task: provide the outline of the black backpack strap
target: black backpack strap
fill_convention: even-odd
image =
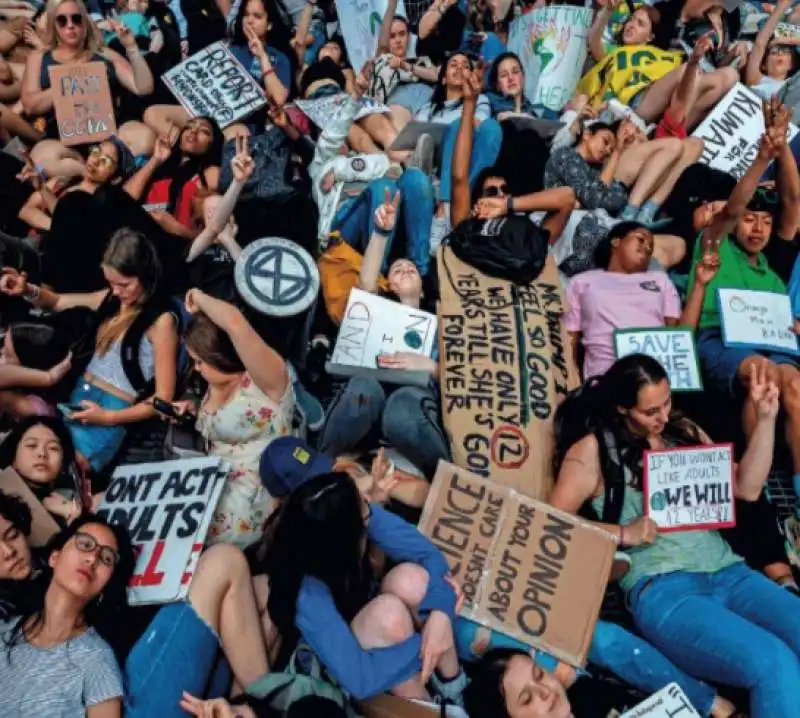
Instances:
[[[599,448],[601,472],[604,480],[605,492],[603,510],[601,521],[610,524],[618,524],[621,518],[625,492],[625,472],[620,452],[613,432],[607,428],[602,428],[595,431]]]

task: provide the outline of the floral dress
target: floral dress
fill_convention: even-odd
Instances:
[[[295,407],[295,399],[290,381],[280,402],[274,402],[259,389],[249,375],[245,374],[239,387],[226,403],[211,413],[204,408],[209,396],[204,399],[197,422],[197,429],[207,440],[209,456],[217,456],[232,464],[208,534],[208,544],[229,543],[244,549],[261,538],[264,522],[273,509],[274,500],[261,483],[259,473],[259,460],[264,449],[273,439],[291,433]]]

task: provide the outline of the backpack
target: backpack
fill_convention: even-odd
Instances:
[[[295,704],[311,695],[331,701],[343,709],[347,718],[361,718],[359,714],[341,689],[323,677],[323,669],[317,657],[306,644],[300,643],[293,654],[284,672],[273,672],[263,676],[247,687],[246,693],[266,701],[272,707],[284,714]]]
[[[460,260],[489,276],[506,280],[518,285],[530,285],[542,271],[548,254],[549,232],[536,225],[525,215],[510,215],[512,216],[483,220],[470,218],[458,224],[444,241]]]

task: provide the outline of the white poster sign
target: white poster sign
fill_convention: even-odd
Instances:
[[[693,136],[704,139],[704,149],[699,161],[711,167],[728,173],[739,179],[743,176],[757,155],[760,141],[765,129],[762,107],[762,100],[751,90],[738,82],[694,131]],[[793,139],[798,131],[797,126],[789,125],[789,141]]]
[[[219,458],[204,457],[182,460],[121,466],[115,472],[97,512],[111,523],[127,526],[137,555],[136,567],[128,592],[130,605],[159,604],[181,600],[187,593],[197,559],[205,541],[212,515],[223,488],[228,466],[222,466]]]
[[[296,100],[294,104],[318,127],[323,129],[340,110],[343,104],[349,96],[344,92],[337,94],[310,100]],[[391,112],[389,107],[369,97],[362,97],[360,101],[362,108],[355,117],[354,121],[373,114],[386,114]]]
[[[789,295],[750,290],[718,289],[718,303],[723,339],[726,346],[742,346],[794,354],[798,353],[798,339],[793,329],[795,320]]]
[[[378,356],[400,352],[412,353],[427,357],[431,356],[437,331],[437,316],[357,289],[352,288],[331,359],[327,366],[329,372],[336,375],[353,376],[374,376],[380,380],[395,383],[427,384],[430,377],[426,372],[378,369]]]
[[[644,456],[643,488],[645,503],[645,512],[658,526],[661,532],[727,528],[735,525],[735,516],[733,476],[733,447],[730,443],[695,447],[645,451]]]
[[[699,714],[680,687],[676,683],[672,683],[667,686],[624,714],[621,718],[701,718]]]
[[[540,8],[519,17],[511,23],[507,48],[519,56],[525,69],[525,96],[536,105],[541,105],[559,113],[573,97],[587,57],[588,35],[592,20],[592,9],[583,7],[554,5]]]
[[[670,386],[673,391],[694,391],[703,390],[702,381],[693,333],[690,329],[647,328],[641,329],[618,330],[614,332],[615,356],[619,358],[636,353],[645,354],[659,361],[668,373]]]
[[[344,39],[351,66],[358,73],[366,62],[375,56],[382,24],[388,5],[387,0],[336,0],[336,8],[340,23],[341,32]],[[403,0],[398,0],[395,14],[406,17]]]
[[[776,28],[774,35],[775,38],[784,38],[786,39],[800,41],[800,26],[788,23],[779,23]]]
[[[266,105],[266,99],[263,89],[238,61],[222,41],[218,41],[191,56],[163,74],[162,78],[169,89],[192,117],[203,116],[213,117],[222,128],[240,120]]]

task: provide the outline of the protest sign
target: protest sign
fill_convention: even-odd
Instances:
[[[779,39],[800,40],[800,26],[788,23],[778,23],[774,33],[774,38]]]
[[[222,40],[206,47],[164,73],[162,79],[169,89],[192,117],[205,116],[213,117],[222,129],[244,118],[266,105],[266,99],[263,89],[238,61]]]
[[[87,63],[51,65],[48,69],[53,96],[53,104],[61,142],[67,146],[98,142],[111,136],[117,131],[106,66],[101,60]]]
[[[360,703],[365,718],[439,718],[443,715],[447,718],[468,718],[466,712],[458,706],[452,705],[443,706],[419,700],[399,698],[395,696],[384,694]]]
[[[213,513],[223,488],[228,465],[221,466],[220,458],[203,457],[173,461],[120,466],[114,473],[97,513],[110,522],[127,526],[137,554],[136,568],[129,587],[129,602],[133,605],[168,603],[182,599],[187,593],[198,555],[202,549]]]
[[[588,35],[592,20],[592,9],[568,5],[554,5],[543,7],[521,15],[512,22],[509,31],[508,50],[518,55],[525,70],[525,95],[536,105],[541,105],[558,113],[573,98],[587,55]]]
[[[762,101],[753,91],[742,84],[738,83],[716,105],[703,122],[695,130],[692,136],[704,139],[704,149],[699,161],[711,167],[728,173],[740,180],[757,156],[760,140],[765,131],[765,126],[762,108]],[[799,131],[796,126],[790,124],[788,138],[791,141]]]
[[[702,380],[693,332],[689,329],[669,328],[642,328],[638,329],[615,330],[614,335],[615,357],[620,358],[636,353],[644,354],[658,360],[667,372],[672,391],[702,391]]]
[[[445,555],[454,578],[462,587],[465,598],[461,616],[547,652],[574,666],[584,665],[608,580],[617,544],[614,536],[592,524],[440,460],[418,527]]]
[[[454,463],[477,474],[541,500],[547,497],[552,486],[553,419],[555,410],[567,393],[580,383],[562,320],[566,307],[554,259],[549,255],[540,276],[528,286],[513,285],[505,280],[489,277],[459,260],[449,248],[440,248],[438,256],[440,343],[440,385],[444,426],[449,437]]]
[[[623,718],[700,718],[700,714],[695,709],[681,688],[675,683],[671,683],[644,701],[622,715]]]
[[[382,24],[388,5],[387,0],[338,0],[335,4],[342,36],[344,40],[351,66],[358,74],[367,61],[375,56]],[[395,14],[406,17],[403,0],[398,0]]]
[[[752,290],[718,289],[718,303],[723,339],[726,346],[741,346],[796,354],[798,350],[798,339],[793,330],[794,316],[789,295]]]
[[[735,526],[735,515],[733,475],[733,446],[728,444],[645,451],[644,457],[643,491],[645,502],[645,514],[655,521],[661,532],[724,528]]]
[[[340,112],[342,104],[350,97],[343,92],[337,94],[310,100],[296,100],[295,104],[318,128],[324,128]],[[356,115],[354,121],[358,120],[373,114],[386,114],[390,112],[389,107],[369,97],[362,97],[360,101],[362,107]]]
[[[59,532],[59,525],[16,471],[10,467],[0,472],[0,490],[9,495],[18,497],[27,505],[31,512],[32,521],[30,534],[28,538],[29,545],[33,547],[40,547],[45,545],[53,535]]]
[[[329,373],[342,376],[373,376],[380,381],[426,386],[431,378],[429,372],[382,369],[378,368],[377,362],[379,355],[400,352],[406,352],[428,357],[432,354],[436,334],[437,324],[435,315],[353,288],[351,292],[331,359],[325,366]]]

